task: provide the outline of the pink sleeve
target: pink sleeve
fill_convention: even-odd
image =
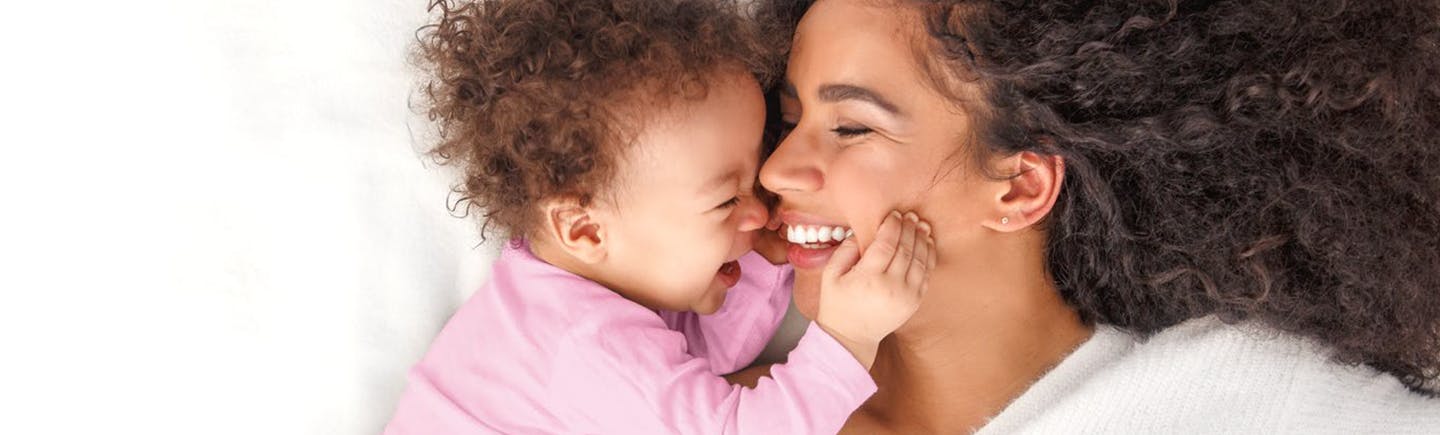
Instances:
[[[717,312],[707,315],[701,315],[691,312],[660,312],[661,317],[669,327],[684,334],[687,341],[690,355],[707,360],[712,374],[721,375],[737,371],[752,363],[774,334],[788,307],[793,279],[792,269],[787,265],[774,265],[758,254],[752,252],[739,259],[742,271],[742,279],[727,292],[725,302]]]
[[[570,431],[589,433],[708,433],[723,434],[786,433],[805,434],[836,433],[854,410],[877,390],[868,373],[839,343],[812,323],[785,365],[773,365],[770,378],[763,378],[754,389],[732,385],[711,372],[704,361],[686,354],[681,334],[656,327],[606,331],[580,343],[569,343],[557,361],[550,389],[558,403],[557,416],[573,425]]]

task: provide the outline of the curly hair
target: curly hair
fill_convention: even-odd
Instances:
[[[921,12],[928,55],[918,60],[942,92],[958,77],[980,88],[978,136],[986,154],[1041,153],[1065,158],[1066,176],[1059,201],[1046,220],[1048,269],[1066,301],[1085,319],[1148,334],[1193,318],[1214,315],[1230,323],[1250,319],[1328,345],[1339,363],[1364,364],[1393,375],[1413,390],[1432,394],[1440,368],[1440,79],[1440,2],[1388,0],[1146,1],[900,0]],[[778,0],[768,8],[769,31],[788,35],[810,1]]]
[[[443,164],[461,167],[464,180],[454,187],[459,197],[453,207],[483,213],[482,236],[496,232],[517,238],[528,237],[538,219],[540,201],[566,197],[587,206],[614,180],[617,157],[635,131],[635,107],[658,111],[675,99],[702,97],[720,70],[750,71],[764,84],[772,63],[752,24],[735,2],[717,0],[432,0],[428,8],[434,20],[419,30],[415,60],[425,71],[424,110],[439,129],[438,144],[429,152]]]

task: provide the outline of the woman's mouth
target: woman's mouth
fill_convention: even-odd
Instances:
[[[793,267],[804,269],[819,268],[826,264],[837,246],[845,239],[853,236],[853,230],[847,227],[832,225],[808,225],[790,224],[780,230],[782,236],[791,243],[787,251],[787,257]]]

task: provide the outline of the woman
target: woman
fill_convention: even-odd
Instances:
[[[881,389],[846,425],[851,433],[1064,432],[1440,432],[1440,402],[1432,398],[1440,360],[1440,87],[1440,5],[1435,2],[1080,2],[972,1],[776,0],[761,16],[794,38],[785,81],[779,88],[785,136],[761,171],[762,184],[780,195],[779,213],[785,224],[849,227],[863,247],[889,209],[914,209],[933,224],[940,259],[920,312],[884,343],[872,371]],[[797,270],[795,300],[801,312],[814,315],[820,271],[832,250],[794,245],[788,255]]]

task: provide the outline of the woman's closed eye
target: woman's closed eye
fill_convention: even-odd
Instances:
[[[862,136],[873,132],[873,130],[867,127],[861,126],[838,126],[830,130],[841,138],[848,138]]]
[[[832,128],[830,131],[840,138],[852,138],[866,135],[875,132],[871,128],[861,125],[842,125]],[[779,124],[780,130],[779,137],[783,140],[791,132],[796,129],[798,124],[794,122],[782,119]]]

